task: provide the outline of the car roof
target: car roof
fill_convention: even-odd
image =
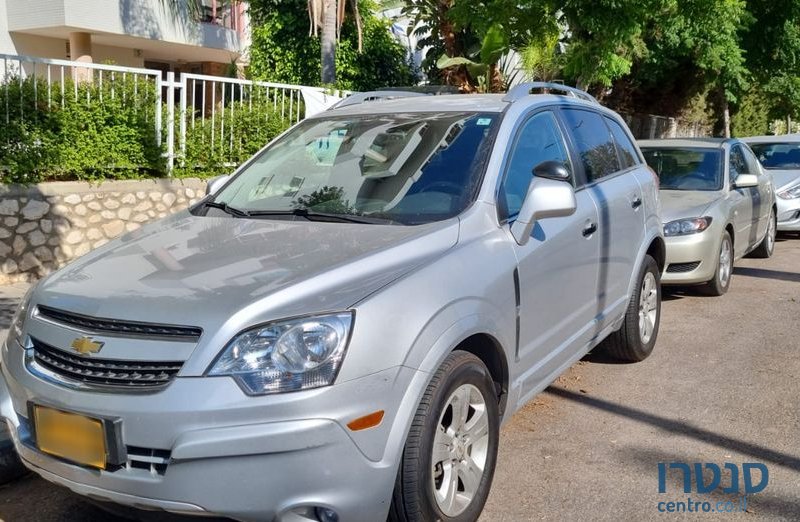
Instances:
[[[644,140],[637,141],[640,148],[722,148],[727,143],[732,143],[739,140],[726,138],[668,138],[666,139]]]
[[[503,111],[513,103],[518,103],[522,101],[511,102],[506,100],[504,94],[449,94],[445,95],[415,96],[410,97],[375,100],[321,112],[310,118],[327,118],[335,116],[355,116],[377,114],[388,114],[422,112],[470,112],[499,113]],[[550,94],[532,94],[526,97],[527,104],[540,105],[555,103],[597,108],[602,106],[570,97]]]
[[[800,134],[789,134],[787,135],[758,136],[741,138],[741,140],[747,143],[800,143]]]

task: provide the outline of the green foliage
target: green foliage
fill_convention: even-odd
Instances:
[[[533,38],[519,51],[521,56],[522,67],[528,79],[538,81],[552,81],[558,79],[561,75],[564,65],[564,58],[559,49],[560,39],[557,31],[549,35],[545,34]]]
[[[429,48],[423,61],[422,68],[432,82],[438,81],[457,85],[465,90],[473,90],[478,84],[478,90],[495,89],[508,81],[499,69],[494,67],[508,49],[519,49],[539,35],[558,33],[557,21],[550,2],[517,2],[513,0],[489,0],[478,2],[463,0],[405,0],[404,14],[412,18],[413,33],[418,37],[419,48]],[[453,74],[459,71],[463,74]]]
[[[68,79],[64,82],[63,97],[60,84],[54,84],[49,91],[44,80],[8,78],[6,88],[0,89],[0,106],[9,108],[9,123],[0,126],[0,181],[4,183],[34,183],[45,180],[100,179],[105,177],[124,178],[146,176],[164,170],[154,133],[154,88],[142,80],[135,84],[132,78],[104,84],[83,82],[77,84]]]
[[[480,48],[472,55],[472,59],[460,56],[450,57],[443,53],[437,62],[437,68],[442,70],[455,67],[465,66],[472,80],[477,80],[479,91],[483,92],[499,90],[503,88],[502,82],[495,82],[495,77],[499,74],[497,63],[500,59],[509,49],[509,43],[507,35],[501,25],[492,25],[484,36]]]
[[[107,80],[101,88],[96,78],[94,83],[65,80],[62,98],[60,83],[53,83],[48,95],[47,84],[41,80],[11,78],[6,87],[0,85],[0,114],[4,115],[7,100],[9,109],[9,123],[0,125],[0,183],[32,184],[44,181],[122,179],[167,176],[163,148],[156,145],[155,126],[155,88],[151,82],[118,79],[112,84]],[[214,119],[208,104],[205,118],[198,112],[187,117],[186,153],[184,158],[175,160],[175,177],[207,177],[227,173],[254,154],[291,124],[288,119],[289,103],[283,106],[273,90],[270,97],[256,89],[252,100],[247,92],[235,91],[231,102],[231,86],[218,86]],[[179,118],[175,119],[176,151],[179,150],[178,135]],[[294,114],[303,112],[296,99],[292,107]],[[167,137],[166,116],[161,135]],[[162,114],[168,114],[164,104]]]
[[[738,137],[765,135],[769,133],[771,120],[770,115],[770,105],[768,102],[768,98],[761,90],[753,89],[742,97],[737,111],[732,118],[732,135]]]
[[[320,39],[309,35],[309,21],[307,11],[307,2],[303,0],[252,0],[250,4],[250,12],[253,18],[253,26],[249,75],[255,79],[313,86],[320,85]],[[372,14],[372,3],[362,0],[360,7],[363,24],[363,53],[358,53],[357,31],[355,22],[349,17],[345,19],[336,51],[337,88],[362,91],[396,85],[411,85],[417,83],[417,76],[408,63],[406,49],[390,34],[388,22]]]
[[[181,177],[195,176],[204,177],[230,173],[232,169],[245,161],[291,125],[286,115],[287,107],[282,110],[281,103],[272,97],[260,96],[257,89],[253,99],[245,98],[241,101],[227,102],[224,107],[226,114],[224,121],[220,116],[223,107],[221,103],[216,109],[215,118],[208,114],[203,119],[199,113],[195,114],[194,123],[188,117],[185,156],[177,165],[175,175]],[[228,86],[219,99],[229,99],[231,86]],[[238,100],[241,95],[237,91],[233,98]],[[295,104],[294,111],[298,110]]]

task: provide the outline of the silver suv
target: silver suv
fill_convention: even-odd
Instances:
[[[666,259],[655,179],[621,119],[586,94],[556,85],[526,84],[503,95],[414,97],[358,103],[357,99],[302,122],[281,136],[230,177],[210,184],[212,194],[190,210],[149,225],[83,257],[35,286],[24,300],[1,352],[0,407],[24,464],[47,479],[93,499],[124,506],[253,521],[476,520],[485,504],[495,468],[500,424],[600,342],[615,357],[637,362],[652,353],[660,318],[660,274]]]

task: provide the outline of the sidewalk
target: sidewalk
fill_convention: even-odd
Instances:
[[[27,283],[15,283],[15,284],[4,286],[0,286],[0,339],[4,338],[12,317],[20,300],[23,296],[30,285]]]

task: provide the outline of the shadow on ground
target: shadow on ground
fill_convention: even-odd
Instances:
[[[767,279],[772,279],[789,282],[800,282],[800,272],[792,272],[772,270],[759,268],[743,267],[735,267],[733,273],[736,275]]]
[[[658,428],[669,432],[691,438],[732,451],[751,456],[762,461],[794,471],[800,471],[800,457],[774,450],[764,446],[713,432],[685,422],[664,417],[634,408],[618,404],[602,399],[589,396],[559,387],[549,387],[546,393],[589,407],[598,409]]]

